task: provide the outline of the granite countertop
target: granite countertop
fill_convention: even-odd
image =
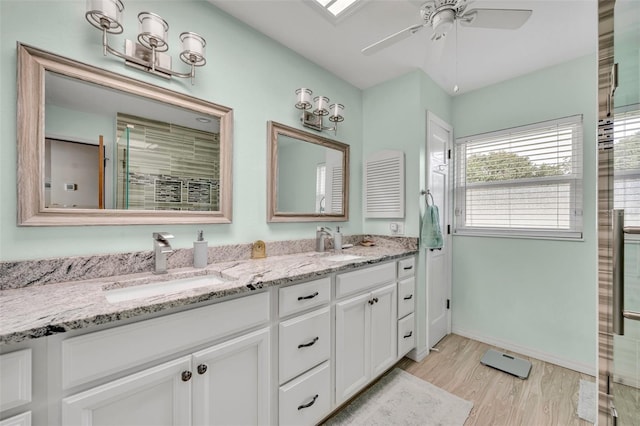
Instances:
[[[171,270],[165,275],[154,275],[150,273],[141,273],[79,281],[67,282],[4,290],[0,290],[0,345],[15,343],[71,330],[87,328],[124,319],[140,317],[162,311],[170,313],[171,309],[239,294],[246,294],[266,288],[304,280],[319,278],[333,272],[351,270],[367,265],[395,259],[415,254],[417,250],[399,246],[384,245],[369,247],[356,246],[341,252],[362,257],[354,260],[334,261],[325,258],[335,254],[331,252],[323,253],[309,252],[248,260],[229,261],[211,264],[204,269],[178,268]],[[223,278],[223,283],[160,295],[113,303],[107,302],[104,289],[143,284],[160,280],[174,280],[199,275],[210,275]]]

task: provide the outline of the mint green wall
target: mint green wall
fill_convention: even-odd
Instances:
[[[583,113],[584,148],[584,241],[577,242],[507,238],[494,238],[453,236],[453,331],[506,342],[536,351],[560,362],[568,361],[595,372],[596,358],[597,237],[596,230],[596,193],[597,63],[595,55],[585,57],[456,97],[453,103],[453,121],[456,137],[464,136]]]
[[[185,65],[178,59],[179,47],[178,34],[183,31],[199,32],[207,41],[207,66],[198,69],[194,87],[185,78],[167,81],[127,67],[113,56],[103,57],[100,44],[101,33],[85,21],[85,0],[30,1],[2,0],[0,6],[0,131],[0,260],[14,260],[144,250],[150,250],[152,231],[168,231],[176,236],[173,247],[190,247],[198,229],[203,228],[209,244],[218,245],[263,239],[267,241],[315,237],[314,223],[266,224],[266,122],[272,120],[300,128],[299,112],[293,106],[295,88],[307,87],[345,105],[346,120],[340,125],[337,140],[351,145],[351,163],[354,170],[350,182],[350,221],[342,224],[345,234],[362,233],[361,209],[362,107],[361,91],[295,53],[236,20],[205,1],[125,1],[124,35],[111,37],[113,46],[122,46],[125,38],[134,39],[138,29],[136,17],[139,11],[151,11],[164,17],[170,24],[169,43],[175,69]],[[185,226],[45,227],[30,228],[16,227],[16,46],[18,41],[96,66],[234,108],[233,223],[228,225]]]
[[[103,135],[106,146],[111,147],[114,137],[114,132],[116,127],[115,118],[82,111],[72,110],[55,105],[47,104],[45,110],[45,136],[54,138],[60,137],[78,142],[90,143],[95,145],[99,144],[96,135]]]
[[[366,234],[390,234],[389,222],[405,222],[405,235],[415,237],[419,236],[419,223],[421,200],[419,193],[425,186],[425,168],[424,164],[426,131],[426,117],[428,109],[447,122],[451,121],[451,97],[425,74],[421,71],[415,71],[363,91],[363,111],[365,127],[363,131],[364,144],[363,160],[371,153],[386,149],[403,151],[405,155],[405,219],[364,219],[363,229]],[[417,304],[417,344],[418,352],[423,351],[426,345],[426,306],[425,269],[425,253],[421,250],[419,254],[416,280],[417,286],[416,298]],[[357,173],[363,174],[362,167]]]

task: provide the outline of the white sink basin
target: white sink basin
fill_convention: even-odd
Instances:
[[[359,259],[362,257],[360,256],[348,254],[335,254],[337,255],[333,255],[326,257],[324,257],[325,260],[334,261],[346,261]]]
[[[109,289],[103,291],[108,302],[114,303],[142,298],[169,294],[191,289],[219,284],[226,281],[222,278],[212,275],[199,276],[181,279],[137,285],[133,285],[126,287]]]

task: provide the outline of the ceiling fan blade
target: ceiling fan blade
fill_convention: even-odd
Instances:
[[[411,26],[393,34],[388,36],[385,38],[366,47],[361,50],[362,54],[367,55],[371,55],[380,51],[389,46],[409,37],[417,32],[427,25],[426,23]]]
[[[532,10],[518,9],[474,9],[465,12],[460,19],[460,23],[465,26],[481,28],[506,29],[518,29],[528,20],[532,13]]]

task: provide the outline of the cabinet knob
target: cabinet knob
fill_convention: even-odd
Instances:
[[[370,305],[374,305],[372,304],[374,303],[372,299],[370,300],[368,300],[368,304]]]
[[[192,376],[192,373],[189,371],[183,371],[181,375],[181,377],[182,381],[186,382],[190,380]]]
[[[298,406],[298,410],[299,410],[310,407],[314,404],[319,396],[320,395],[316,394],[309,403]]]
[[[378,303],[378,301],[379,301],[377,297],[376,296],[373,300],[374,303]]]
[[[201,364],[197,366],[197,370],[198,374],[202,375],[203,374],[207,371],[208,368],[206,364]]]

